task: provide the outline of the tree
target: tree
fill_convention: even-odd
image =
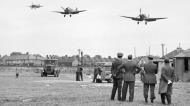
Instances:
[[[95,55],[94,59],[95,58],[101,59],[103,57],[100,55]]]

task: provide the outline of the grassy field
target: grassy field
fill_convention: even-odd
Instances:
[[[124,102],[120,102],[116,100],[112,101],[110,100],[110,96],[112,87],[112,83],[92,83],[92,76],[84,74],[84,82],[75,82],[75,73],[61,73],[60,77],[56,78],[51,76],[47,77],[40,77],[40,73],[36,73],[32,71],[25,71],[23,70],[20,74],[19,78],[15,79],[15,71],[11,71],[11,69],[8,71],[0,71],[0,106],[127,106],[125,105],[132,106],[162,106],[161,102],[160,97],[157,92],[158,92],[158,83],[156,86],[156,90],[155,92],[157,97],[154,104],[150,103],[146,104],[144,103],[142,83],[137,80],[135,87],[135,98],[133,103],[129,103],[128,101]],[[190,102],[190,83],[176,82],[174,86],[172,98],[172,106],[189,106]]]

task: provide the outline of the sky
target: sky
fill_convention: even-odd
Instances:
[[[78,54],[78,49],[81,49],[84,53],[91,56],[98,55],[105,57],[111,56],[116,57],[117,52],[123,52],[125,57],[129,54],[134,54],[134,47],[136,50],[136,56],[140,56],[149,54],[149,47],[150,49],[150,54],[160,56],[162,55],[161,43],[165,43],[165,51],[167,48],[167,52],[170,52],[178,47],[180,45],[184,49],[190,48],[190,13],[190,0],[1,0],[0,3],[0,54],[3,55],[9,54],[14,51],[25,53],[28,52],[32,54],[41,54],[42,56],[49,55],[58,55],[60,56],[69,55],[69,56]],[[150,22],[146,25],[142,21],[138,26],[137,22],[119,16],[127,16],[138,17],[140,8],[142,9],[142,13],[148,14],[152,17],[167,17],[167,19]],[[70,19],[69,15],[65,17],[61,14],[55,13],[51,11],[62,11],[61,7],[65,7],[78,8],[78,10],[87,10],[87,11],[74,15]],[[33,3],[43,5],[43,7],[35,10],[30,9],[28,6]]]

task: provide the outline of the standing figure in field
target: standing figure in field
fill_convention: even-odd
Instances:
[[[97,77],[99,74],[100,76],[102,71],[100,65],[97,65],[94,70],[94,74],[93,83],[96,82],[97,82]]]
[[[16,78],[20,77],[19,76],[19,72],[17,68],[16,69]]]
[[[83,80],[83,74],[82,73],[83,69],[81,65],[78,65],[76,73],[76,81],[80,81],[80,78],[82,82]]]
[[[79,68],[79,79],[82,79],[79,81],[83,81],[83,69],[81,65]]]
[[[111,71],[113,79],[113,86],[111,96],[111,100],[114,100],[117,89],[118,91],[118,99],[120,102],[121,98],[121,92],[122,86],[123,74],[122,70],[118,69],[119,66],[123,64],[123,59],[122,61],[123,54],[121,53],[117,53],[117,57],[113,62],[111,67]]]
[[[144,96],[146,104],[148,101],[148,95],[149,89],[150,87],[150,97],[151,103],[153,103],[155,98],[156,98],[155,95],[154,90],[155,92],[155,85],[157,82],[156,77],[155,73],[156,74],[158,73],[158,69],[157,65],[153,63],[153,58],[152,56],[148,56],[148,62],[144,64],[144,71],[143,75],[144,91]]]
[[[161,96],[161,98],[162,104],[166,104],[165,101],[165,97],[167,100],[168,104],[171,104],[171,97],[172,91],[172,87],[175,77],[174,69],[170,66],[169,61],[169,59],[165,59],[164,61],[165,65],[162,67],[161,71],[161,75],[159,87],[159,93]]]
[[[129,87],[129,102],[133,102],[134,96],[135,79],[135,75],[141,71],[141,69],[136,63],[132,61],[132,55],[128,55],[128,61],[119,67],[119,69],[124,69],[124,79],[123,77],[124,81],[122,91],[122,101],[125,101],[126,99],[126,95]]]

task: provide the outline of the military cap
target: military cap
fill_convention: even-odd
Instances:
[[[148,58],[148,59],[153,60],[153,56],[149,55]]]
[[[165,59],[164,60],[165,63],[169,63],[169,59],[167,58]]]
[[[118,57],[122,57],[123,55],[124,54],[120,52],[118,53],[117,54]]]
[[[132,54],[128,55],[128,59],[132,59],[132,55],[130,55]]]

